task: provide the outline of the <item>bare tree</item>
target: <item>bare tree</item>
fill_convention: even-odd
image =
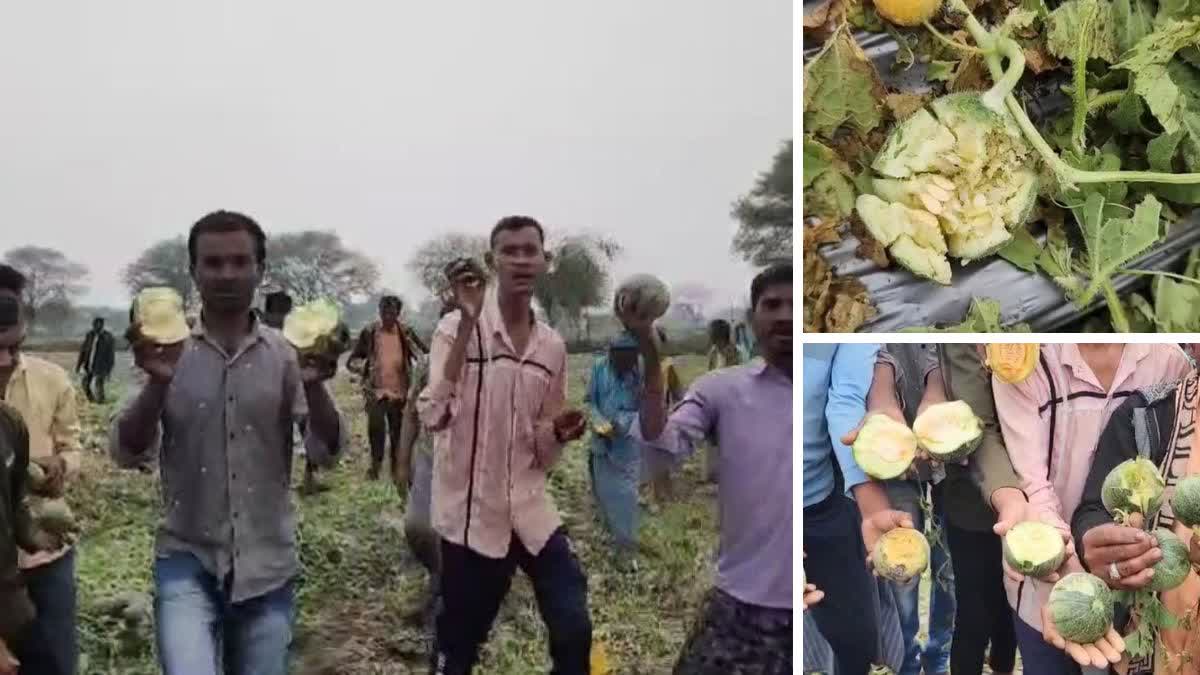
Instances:
[[[347,248],[336,233],[329,231],[310,231],[274,235],[269,242],[264,282],[287,291],[298,302],[305,302],[322,297],[334,298],[344,306],[349,305],[354,299],[370,295],[375,291],[380,278],[379,265],[364,254]]]
[[[436,297],[445,289],[444,267],[458,257],[473,257],[479,262],[481,269],[485,269],[484,257],[489,248],[488,237],[483,235],[471,235],[459,233],[449,233],[425,242],[415,251],[407,264],[408,269],[431,295]]]
[[[27,281],[24,301],[30,313],[31,323],[37,324],[41,310],[56,307],[55,313],[61,316],[63,307],[69,307],[75,299],[86,291],[87,286],[83,283],[88,274],[88,267],[67,258],[62,252],[52,248],[33,246],[22,246],[8,251],[4,257],[5,262],[23,273]]]
[[[196,300],[193,280],[191,274],[186,239],[182,236],[162,240],[149,247],[135,260],[122,270],[122,281],[131,296],[148,287],[169,287],[178,292],[183,299],[186,307],[192,308]]]

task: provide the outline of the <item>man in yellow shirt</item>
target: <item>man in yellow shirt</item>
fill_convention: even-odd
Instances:
[[[41,495],[61,499],[65,483],[79,473],[80,426],[76,412],[76,394],[67,372],[54,363],[20,352],[26,332],[25,314],[21,300],[27,280],[19,271],[7,265],[0,265],[0,397],[20,413],[28,429],[30,459],[45,471],[47,480]],[[74,675],[77,661],[75,555],[69,544],[54,552],[20,553],[18,561],[38,617],[16,652],[22,672],[53,675]]]

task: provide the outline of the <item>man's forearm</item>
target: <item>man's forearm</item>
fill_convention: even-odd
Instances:
[[[890,501],[882,485],[874,481],[868,481],[852,488],[855,500],[859,507],[863,520],[866,520],[877,513],[891,508]]]
[[[332,450],[339,450],[340,428],[340,418],[335,404],[327,389],[322,382],[305,383],[305,392],[308,408],[308,417],[307,421],[309,432],[321,440],[326,447]]]
[[[125,449],[140,453],[145,451],[153,442],[162,416],[169,384],[151,380],[144,386],[132,405],[118,423],[121,444]]]
[[[884,363],[876,363],[874,367],[874,373],[871,385],[868,391],[866,412],[901,412],[902,418],[902,409],[895,385],[895,372],[892,366]]]

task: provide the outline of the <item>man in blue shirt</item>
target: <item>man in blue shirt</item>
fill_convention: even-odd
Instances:
[[[843,438],[857,429],[864,416],[879,344],[808,344],[804,346],[803,546],[806,556],[804,563],[807,580],[825,593],[825,601],[809,609],[837,659],[837,673],[847,675],[866,675],[876,655],[874,647],[880,643],[875,605],[875,583],[866,565],[866,555],[883,533],[898,526],[913,526],[909,515],[892,509],[882,484],[870,480],[856,464]]]

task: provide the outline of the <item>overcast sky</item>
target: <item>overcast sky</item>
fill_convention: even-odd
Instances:
[[[701,281],[728,298],[745,293],[751,270],[730,254],[732,201],[747,190],[791,130],[791,3],[784,0],[478,0],[470,2],[347,1],[169,2],[162,0],[7,3],[0,32],[0,252],[25,243],[56,247],[92,270],[85,302],[125,303],[118,270],[156,239],[182,234],[201,215],[218,207],[245,211],[271,232],[329,227],[382,263],[385,284],[416,299],[420,287],[403,267],[415,245],[446,231],[485,232],[502,214],[532,214],[553,231],[588,229],[615,235],[628,249],[615,272],[655,271],[670,283]]]

